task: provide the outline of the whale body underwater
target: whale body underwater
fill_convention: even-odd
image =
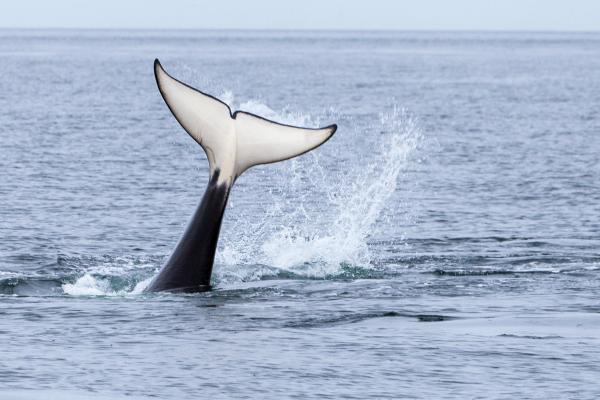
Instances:
[[[162,292],[191,293],[210,290],[210,281],[221,224],[230,191],[237,178],[246,170],[252,166],[286,160],[301,155],[325,143],[337,131],[337,124],[317,129],[297,127],[282,124],[242,111],[232,112],[228,105],[213,96],[204,93],[177,80],[164,71],[157,58],[154,63],[154,72],[159,91],[173,115],[183,128],[204,150],[209,162],[210,180],[201,201],[174,250],[159,272],[145,289],[144,293]]]

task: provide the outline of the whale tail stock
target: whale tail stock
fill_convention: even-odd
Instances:
[[[232,112],[228,105],[214,97],[199,91],[175,79],[165,72],[159,61],[155,59],[154,68],[156,81],[161,95],[174,116],[184,129],[205,151],[210,165],[210,177],[207,189],[200,204],[173,252],[159,273],[145,289],[145,293],[162,291],[181,292],[195,292],[205,290],[209,287],[220,226],[231,186],[244,171],[253,166],[285,160],[305,153],[323,144],[335,133],[337,126],[333,125],[318,129],[296,127],[277,123],[243,111]]]

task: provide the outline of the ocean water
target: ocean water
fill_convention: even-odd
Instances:
[[[596,399],[600,393],[600,33],[541,33],[113,31],[4,30],[0,32],[0,393],[2,399],[192,398]],[[208,164],[201,148],[179,127],[157,91],[152,66],[156,57],[174,77],[226,101],[234,109],[246,110],[283,123],[315,127],[338,123],[338,132],[323,147],[290,161],[250,169],[235,184],[223,223],[211,291],[194,295],[140,294],[173,249],[207,184]]]

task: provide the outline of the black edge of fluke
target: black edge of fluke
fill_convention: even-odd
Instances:
[[[335,124],[320,128],[309,128],[286,124],[274,121],[257,115],[246,111],[236,110],[238,111],[233,112],[228,104],[210,94],[197,89],[171,76],[162,66],[159,60],[155,58],[154,65],[154,73],[156,82],[162,97],[162,91],[160,91],[160,82],[156,70],[157,66],[169,77],[179,83],[195,91],[213,99],[224,105],[228,108],[231,118],[236,119],[237,114],[241,113],[249,115],[278,125],[296,128],[311,130],[333,129],[328,138],[316,147],[320,146],[330,139],[337,130],[337,125]],[[163,95],[163,99],[166,101]],[[167,106],[170,108],[167,102]]]
[[[164,98],[160,89],[160,82],[157,73],[157,66],[169,77],[179,83],[189,88],[194,91],[198,92],[219,102],[226,106],[228,109],[231,117],[234,118],[231,109],[228,104],[217,98],[207,93],[201,91],[175,78],[168,73],[162,66],[162,65],[158,59],[155,59],[154,65],[154,69],[155,79],[159,88],[161,95],[167,104],[170,110],[170,107]]]

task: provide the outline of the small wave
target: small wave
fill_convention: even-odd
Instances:
[[[600,264],[597,257],[573,256],[536,255],[511,252],[505,255],[497,254],[490,256],[486,255],[438,254],[406,255],[398,256],[395,252],[378,245],[381,250],[377,266],[390,269],[394,268],[399,271],[450,276],[508,275],[513,274],[581,274],[588,275],[600,270]],[[391,256],[384,257],[385,253]],[[451,249],[448,253],[454,253]]]
[[[382,269],[366,268],[355,266],[351,266],[344,263],[337,265],[325,265],[314,263],[306,263],[303,265],[288,269],[279,268],[263,265],[246,265],[242,264],[234,265],[217,265],[213,274],[213,283],[214,285],[277,279],[294,280],[320,280],[343,281],[362,279],[379,279],[390,278],[400,275],[395,271]]]
[[[393,317],[400,317],[414,319],[418,320],[420,322],[440,322],[458,319],[457,317],[429,314],[418,314],[404,313],[392,311],[382,311],[384,312],[361,313],[354,313],[346,315],[342,315],[331,318],[310,318],[286,324],[285,327],[290,328],[313,328],[348,324],[361,322],[369,319]]]
[[[525,268],[514,268],[514,266],[508,267],[504,269],[498,268],[481,267],[481,268],[474,267],[467,269],[442,269],[438,268],[433,270],[422,272],[426,274],[432,274],[440,276],[476,276],[499,275],[547,275],[556,274],[587,275],[599,270],[598,266],[593,266],[577,263],[570,265],[563,265],[558,266],[550,265],[530,265]]]
[[[21,277],[6,279],[0,279],[0,295],[34,296],[57,295],[62,295],[61,285],[63,282],[59,279],[54,279],[46,277],[36,276],[19,276]]]
[[[114,296],[128,294],[140,294],[150,281],[164,260],[164,255],[137,255],[135,256],[120,256],[116,257],[108,256],[71,258],[69,262],[74,263],[77,268],[71,274],[63,277],[62,289],[65,294],[76,296]]]
[[[563,337],[556,335],[543,336],[525,335],[504,334],[500,334],[499,337],[515,338],[522,339],[534,339],[538,340],[555,339],[562,339]]]
[[[165,255],[106,256],[73,256],[69,257],[62,255],[57,257],[56,261],[33,272],[20,273],[0,271],[0,294],[9,295],[38,296],[75,295],[88,295],[92,296],[107,295],[135,294],[140,293],[148,283],[164,260]]]
[[[128,294],[141,294],[153,277],[148,278],[139,282],[135,283],[132,290],[130,286],[120,290],[114,290],[115,286],[114,282],[107,278],[101,278],[95,277],[88,273],[87,273],[74,283],[66,283],[61,286],[65,294],[76,296],[116,296]]]
[[[509,269],[505,270],[497,269],[463,270],[449,270],[437,269],[427,273],[431,273],[435,275],[442,276],[476,276],[499,275],[504,275],[527,274],[548,274],[557,273],[561,271],[543,270],[511,270]]]

